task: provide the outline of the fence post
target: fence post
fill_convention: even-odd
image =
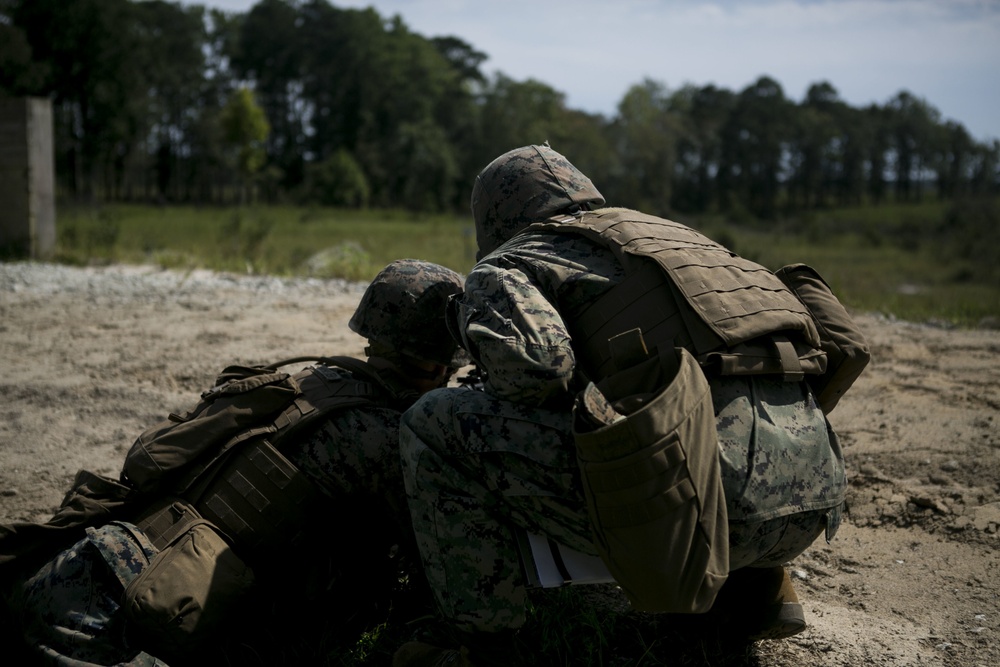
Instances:
[[[0,258],[50,259],[55,249],[55,191],[53,125],[51,101],[47,98],[14,98],[0,97]]]

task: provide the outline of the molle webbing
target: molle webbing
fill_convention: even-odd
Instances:
[[[171,543],[181,534],[201,519],[200,515],[187,503],[175,497],[166,497],[160,499],[137,516],[134,523],[141,533],[146,536],[157,550],[162,550]]]
[[[266,440],[261,439],[246,445],[230,456],[208,487],[194,503],[200,514],[222,530],[241,549],[257,557],[265,557],[278,549],[295,545],[299,540],[309,520],[308,507],[320,498],[311,481]]]
[[[689,308],[680,306],[676,288],[664,278],[662,271],[653,262],[642,262],[638,269],[595,301],[573,320],[571,334],[578,353],[578,358],[588,376],[597,379],[608,376],[617,370],[608,341],[623,331],[641,329],[644,342],[654,347],[664,343],[688,349],[694,353],[702,353],[720,347],[722,342]]]
[[[384,404],[387,391],[369,365],[351,359],[337,358],[323,361],[369,376],[380,384],[345,377],[322,363],[293,375],[302,393],[274,421],[274,432],[240,445],[186,495],[203,516],[221,529],[245,553],[266,558],[276,550],[297,543],[308,522],[308,508],[321,503],[322,497],[311,481],[279,451],[283,444],[291,441],[306,429],[314,427],[318,419],[337,411],[352,407]]]
[[[626,279],[591,305],[578,321],[569,323],[575,341],[581,345],[584,368],[596,378],[604,376],[611,359],[605,343],[614,334],[638,327],[650,348],[669,343],[688,349],[704,363],[714,351],[738,350],[743,344],[754,343],[755,355],[772,338],[778,346],[767,352],[778,360],[775,365],[755,362],[755,372],[781,372],[793,378],[804,372],[821,372],[821,360],[813,352],[819,348],[818,333],[809,311],[769,269],[744,259],[685,225],[625,209],[603,209],[577,217],[562,217],[528,227],[530,231],[578,233],[614,252],[626,270]],[[792,338],[798,355],[789,355],[783,338]],[[741,372],[739,361],[727,367]]]

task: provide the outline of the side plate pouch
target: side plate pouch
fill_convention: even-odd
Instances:
[[[775,273],[796,295],[809,310],[815,321],[820,335],[821,347],[827,356],[827,372],[818,376],[808,376],[820,407],[827,415],[835,408],[840,399],[864,371],[871,358],[869,346],[862,332],[822,277],[812,268],[803,264],[794,264],[782,268]]]

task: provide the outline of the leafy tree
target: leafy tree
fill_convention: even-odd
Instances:
[[[248,88],[241,88],[234,92],[221,112],[220,123],[223,139],[229,150],[231,163],[241,179],[240,198],[241,204],[246,202],[247,187],[253,176],[265,164],[266,154],[264,148],[270,129],[267,119],[263,111],[254,100],[253,94]]]
[[[717,179],[722,159],[721,133],[733,109],[735,96],[731,92],[710,85],[702,87],[685,86],[671,94],[669,104],[674,113],[678,115],[681,125],[677,142],[677,158],[671,202],[675,208],[685,211],[706,211],[714,209],[719,203],[719,193]]]
[[[185,111],[189,118],[186,130],[190,138],[188,145],[181,147],[183,171],[175,174],[184,199],[206,202],[217,202],[223,190],[220,186],[226,179],[225,152],[219,127],[219,117],[232,91],[237,88],[236,74],[230,66],[231,55],[238,44],[243,15],[212,9],[205,14],[206,19],[203,23],[204,33],[201,49],[206,67],[197,84],[198,94],[194,102],[195,106]],[[272,165],[267,172],[284,174],[277,166]]]
[[[995,195],[1000,194],[1000,140],[995,140],[986,145],[981,145],[976,148],[973,163],[973,171],[970,184],[972,193],[979,195]]]
[[[306,192],[315,192],[317,183],[343,179],[346,201],[419,210],[465,209],[474,174],[496,155],[516,146],[547,140],[593,178],[609,201],[661,212],[726,210],[773,217],[783,200],[799,208],[883,201],[892,185],[899,200],[916,199],[932,177],[943,197],[997,192],[998,146],[975,142],[958,122],[942,123],[935,107],[903,90],[883,105],[853,108],[841,101],[830,82],[815,83],[798,106],[786,99],[778,83],[765,75],[739,93],[710,86],[670,90],[650,78],[630,87],[611,118],[567,108],[564,94],[538,80],[517,81],[499,72],[486,78],[481,69],[488,56],[457,35],[426,37],[413,33],[399,16],[385,18],[373,9],[339,9],[326,0],[260,0],[246,13],[209,10],[164,0],[0,0],[0,93],[48,96],[53,100],[58,183],[75,194],[125,199],[153,195],[163,200],[217,201],[237,168],[242,190],[262,168],[260,147],[266,149],[267,201],[277,201],[307,180]],[[236,121],[240,87],[252,90],[270,129],[263,143],[231,137],[222,129]]]
[[[870,130],[868,150],[868,194],[871,201],[876,204],[881,203],[886,198],[888,186],[886,178],[889,170],[889,152],[892,144],[891,129],[888,112],[884,108],[873,104],[865,108],[863,112],[866,123]]]
[[[480,98],[480,107],[482,134],[478,150],[480,166],[484,166],[491,160],[502,153],[520,146],[548,141],[557,129],[565,108],[565,95],[550,86],[534,79],[519,82],[498,72],[487,84]]]
[[[793,112],[792,135],[790,154],[792,171],[789,175],[790,199],[802,207],[809,208],[826,205],[829,192],[837,176],[840,165],[837,154],[840,143],[839,129],[836,120],[836,113],[840,104],[836,90],[827,81],[810,86],[802,105]]]
[[[609,122],[601,115],[588,113],[563,107],[556,118],[555,126],[549,136],[550,145],[571,158],[574,165],[590,177],[608,201],[616,203],[622,201],[615,187],[614,175],[621,172],[620,162],[613,146]]]
[[[935,159],[935,167],[938,193],[944,197],[951,198],[968,193],[972,177],[972,168],[974,157],[974,142],[963,125],[950,121],[937,128],[940,139],[934,143],[941,148]]]
[[[296,185],[302,181],[305,148],[306,116],[311,111],[304,97],[303,84],[305,63],[309,45],[302,42],[301,29],[303,17],[296,3],[283,0],[260,0],[237,24],[224,43],[233,70],[239,79],[252,83],[258,100],[271,127],[267,143],[267,153],[284,174],[286,187]]]
[[[136,55],[143,73],[142,82],[146,92],[146,104],[137,123],[140,132],[147,137],[147,144],[155,153],[154,171],[157,193],[160,198],[180,198],[180,159],[192,151],[192,130],[203,98],[206,63],[203,46],[207,42],[204,27],[204,11],[201,7],[188,8],[160,0],[136,3],[135,33],[141,48]],[[137,156],[140,162],[144,155]]]
[[[866,178],[866,154],[872,142],[872,129],[865,114],[862,110],[850,107],[843,103],[839,103],[834,114],[838,130],[839,173],[835,185],[836,200],[839,205],[860,205],[864,197]]]
[[[480,68],[482,64],[488,57],[485,53],[478,51],[470,44],[456,36],[445,36],[441,37],[435,37],[430,40],[433,45],[449,64],[462,82],[473,82],[484,83],[486,79]]]
[[[300,42],[305,45],[302,97],[311,115],[306,154],[319,161],[341,149],[346,149],[355,157],[368,178],[373,201],[379,206],[401,204],[406,188],[408,158],[398,152],[401,146],[411,142],[414,128],[422,128],[417,134],[436,123],[444,102],[460,91],[461,75],[434,43],[409,31],[398,16],[385,22],[374,10],[340,10],[321,0],[314,0],[301,7]]]
[[[487,56],[460,38],[452,36],[431,38],[431,42],[445,60],[453,75],[448,78],[444,90],[435,107],[434,116],[450,147],[456,164],[456,182],[452,188],[453,196],[447,207],[456,210],[467,209],[471,192],[472,176],[484,165],[479,164],[476,146],[482,129],[480,123],[480,110],[477,104],[477,96],[487,81],[480,68]]]
[[[432,198],[442,203],[450,199],[456,172],[455,159],[444,132],[436,118],[441,102],[453,89],[457,73],[430,41],[409,31],[398,16],[389,21],[383,38],[384,46],[378,53],[373,65],[378,67],[379,86],[375,93],[373,121],[369,126],[367,150],[359,154],[368,174],[378,173],[376,196],[387,205],[394,202],[426,211],[426,202],[417,205],[414,197],[424,189],[426,175],[415,172],[414,168],[429,168],[442,189],[442,196]]]
[[[380,17],[374,11],[340,10],[323,1],[309,2],[301,8],[300,40],[308,60],[304,66],[302,95],[311,112],[311,131],[308,150],[318,161],[344,147],[357,157],[357,149],[368,134],[375,103],[374,92],[380,83],[373,68],[375,52],[382,47],[384,32]]]
[[[615,146],[622,168],[615,180],[617,195],[623,204],[654,213],[665,214],[669,211],[677,157],[677,140],[680,134],[680,123],[678,115],[672,112],[669,106],[669,95],[665,85],[649,79],[628,89],[618,108],[618,116],[612,127],[615,139]]]
[[[899,92],[886,106],[892,137],[892,153],[894,157],[895,186],[897,199],[904,201],[912,199],[919,199],[921,194],[920,185],[937,149],[933,128],[939,124],[940,113],[925,101],[904,90]]]
[[[416,212],[442,211],[451,203],[458,173],[456,159],[442,129],[430,119],[412,123],[405,123],[400,127],[396,163],[400,203],[408,210]]]
[[[56,137],[57,159],[62,172],[71,174],[70,187],[78,194],[96,196],[98,179],[112,195],[116,179],[124,170],[124,160],[134,147],[135,131],[141,111],[140,70],[134,56],[138,49],[138,42],[132,29],[133,5],[126,0],[22,0],[12,4],[9,15],[15,25],[22,30],[31,48],[34,61],[43,65],[47,75],[35,94],[51,95],[58,133]]]
[[[23,30],[19,27],[5,22],[0,4],[0,91],[13,96],[36,95],[43,89],[44,81],[49,76],[46,66],[32,59],[32,48]]]
[[[787,145],[791,106],[778,82],[768,77],[762,77],[738,94],[734,107],[722,132],[723,143],[720,170],[720,183],[725,191],[749,208],[756,215],[767,218],[773,217],[777,210],[779,187],[783,175],[782,160]]]

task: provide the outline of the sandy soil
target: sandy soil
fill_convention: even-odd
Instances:
[[[864,314],[857,316],[873,347],[874,364],[831,416],[845,446],[851,478],[850,516],[831,545],[819,542],[791,565],[811,628],[790,640],[756,646],[756,661],[763,666],[822,666],[999,665],[1000,657],[1000,331],[941,329]],[[261,363],[304,354],[362,354],[363,341],[346,327],[364,286],[342,282],[292,281],[201,273],[181,274],[141,267],[71,268],[0,263],[0,522],[47,519],[80,468],[116,476],[123,456],[137,434],[172,410],[186,407],[228,362]]]

